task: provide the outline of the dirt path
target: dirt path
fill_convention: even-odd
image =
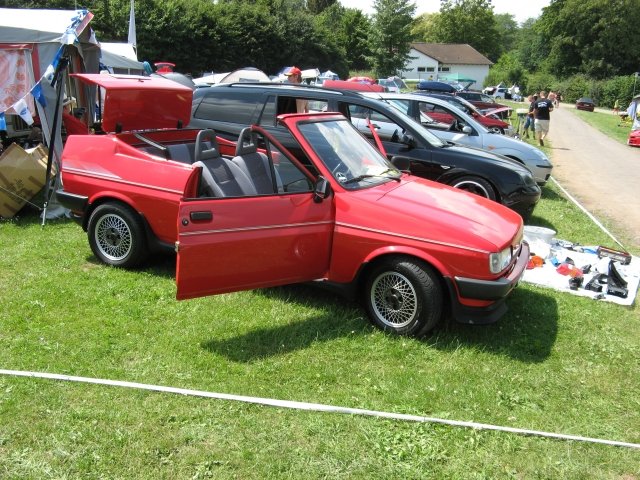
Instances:
[[[631,147],[618,143],[582,121],[572,111],[572,106],[564,104],[552,112],[549,139],[552,146],[551,159],[554,166],[552,175],[561,185],[604,225],[626,247],[633,250],[637,253],[640,248],[640,149]]]

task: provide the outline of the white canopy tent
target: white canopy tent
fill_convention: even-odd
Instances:
[[[253,67],[245,67],[247,68],[238,69],[232,72],[213,74],[194,79],[193,80],[196,85],[212,85],[222,83],[249,82],[269,82],[270,80],[268,76],[262,71]]]
[[[111,73],[138,74],[143,74],[145,70],[143,62],[138,61],[133,45],[126,43],[116,43],[100,42],[101,52],[101,56],[100,63],[106,67]]]

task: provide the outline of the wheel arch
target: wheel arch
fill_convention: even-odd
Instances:
[[[502,196],[499,188],[497,188],[495,181],[490,177],[481,172],[476,172],[467,170],[465,169],[457,168],[449,171],[444,175],[440,177],[437,181],[449,185],[456,180],[465,176],[479,177],[490,184],[496,198],[495,202],[502,203]]]
[[[446,298],[450,298],[451,293],[450,288],[451,282],[448,282],[444,279],[451,276],[448,272],[444,264],[431,255],[426,254],[421,250],[408,247],[385,247],[387,248],[377,250],[370,253],[362,264],[356,275],[354,284],[355,284],[357,295],[363,291],[369,273],[380,263],[391,258],[404,259],[423,264],[432,269],[436,273],[443,291],[447,293]]]
[[[125,196],[120,195],[116,193],[111,194],[105,193],[91,200],[83,217],[82,227],[85,232],[88,230],[89,219],[96,208],[104,204],[113,203],[130,209],[142,222],[145,243],[148,248],[154,251],[171,249],[174,247],[161,244],[151,227],[147,219],[143,213],[134,208],[131,201]]]

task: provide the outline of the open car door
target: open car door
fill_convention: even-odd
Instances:
[[[276,146],[271,145],[267,151],[270,167],[281,184],[277,193],[248,196],[229,196],[187,199],[180,202],[178,217],[177,267],[176,276],[178,300],[222,293],[296,283],[326,278],[329,268],[335,221],[334,197],[330,196],[320,201],[314,201],[313,183],[307,174]]]

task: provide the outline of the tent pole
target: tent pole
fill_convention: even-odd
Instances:
[[[44,227],[46,219],[46,215],[50,194],[50,179],[52,167],[56,136],[58,128],[58,121],[61,116],[59,112],[61,102],[62,88],[62,75],[68,64],[69,58],[65,55],[67,50],[64,50],[53,76],[52,85],[56,87],[56,103],[54,117],[51,130],[45,181],[44,200],[42,223],[42,227]]]

